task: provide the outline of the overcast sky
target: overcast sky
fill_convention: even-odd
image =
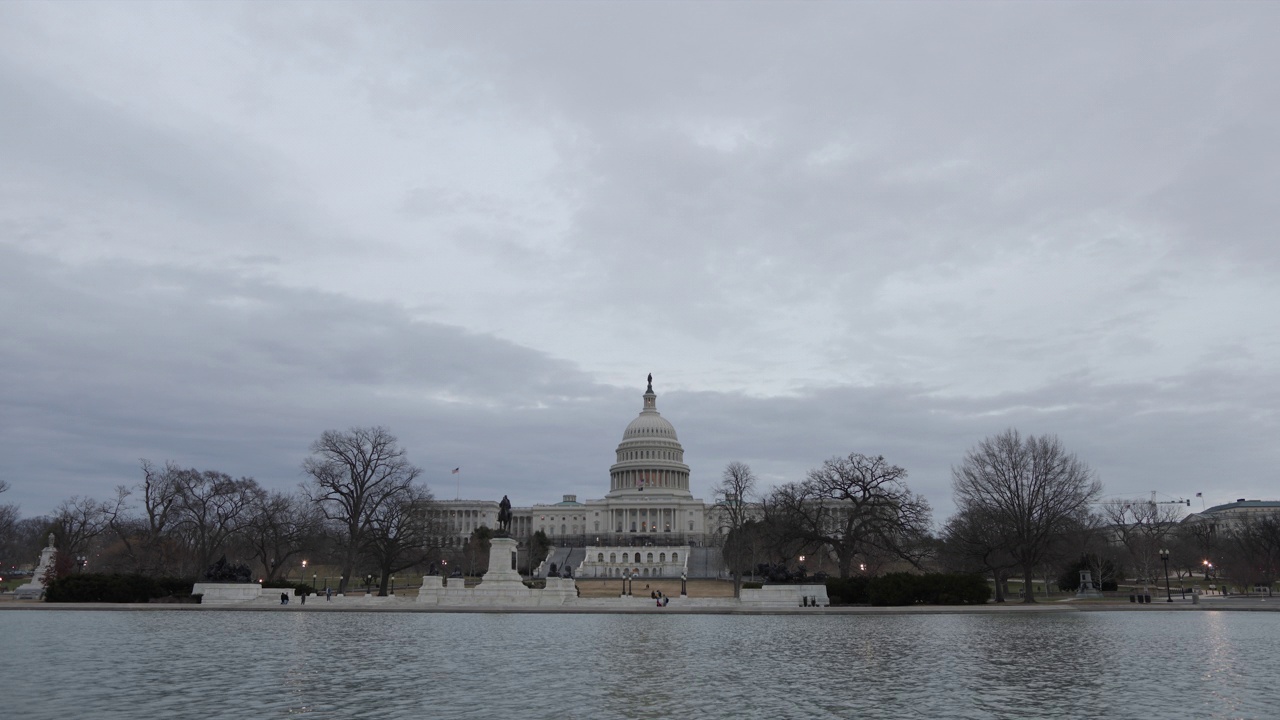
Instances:
[[[939,524],[953,510],[949,471],[976,442],[1007,429],[1054,435],[1096,470],[1109,495],[1193,499],[1193,509],[1242,497],[1275,499],[1280,440],[1280,121],[1280,3],[196,3],[4,3],[0,6],[0,475],[25,516],[46,513],[71,495],[105,498],[140,479],[139,458],[254,477],[271,489],[296,488],[310,445],[324,430],[383,424],[397,435],[437,496],[541,502],[602,497],[621,432],[640,409],[646,373],[654,373],[659,409],[678,429],[697,495],[708,500],[726,462],[747,461],[767,485],[798,479],[828,457],[856,452],[885,455],[932,504]]]

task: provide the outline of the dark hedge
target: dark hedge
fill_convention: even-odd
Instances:
[[[170,598],[180,600],[190,598],[194,580],[189,579],[164,577],[157,578],[136,574],[99,574],[88,573],[66,576],[56,580],[47,588],[45,598],[46,602],[96,602],[119,603],[145,603],[155,599]]]
[[[878,606],[902,606],[918,604],[945,605],[984,604],[990,599],[992,592],[984,577],[968,574],[929,573],[919,575],[907,573],[891,573],[871,579],[868,590],[870,604]]]
[[[870,578],[863,576],[857,576],[846,578],[828,578],[826,582],[827,592],[831,605],[864,605],[870,603],[869,588]]]

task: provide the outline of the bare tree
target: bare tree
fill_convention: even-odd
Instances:
[[[141,461],[144,478],[140,484],[131,488],[122,485],[118,487],[116,499],[105,505],[109,527],[122,544],[132,570],[144,574],[158,574],[170,570],[171,540],[169,536],[176,511],[179,489],[176,478],[182,469],[171,463],[166,463],[163,469],[159,469],[146,459]],[[131,500],[135,496],[140,503],[141,515],[132,515]]]
[[[13,565],[33,563],[47,543],[47,537],[52,521],[49,516],[34,516],[36,517],[19,518],[13,523],[6,553],[9,563]]]
[[[1160,550],[1167,549],[1177,528],[1181,515],[1181,507],[1140,499],[1112,499],[1101,504],[1100,513],[1110,537],[1123,548],[1131,562],[1130,568],[1134,574],[1134,579],[1146,587],[1150,582],[1159,585],[1158,578],[1162,565]]]
[[[1183,523],[1179,526],[1179,533],[1185,538],[1192,550],[1191,565],[1201,571],[1206,582],[1210,577],[1210,565],[1218,561],[1218,555],[1220,542],[1218,522],[1202,516],[1196,518]]]
[[[755,491],[757,480],[749,466],[743,462],[733,461],[728,464],[722,474],[721,482],[711,490],[716,498],[716,516],[720,521],[720,526],[716,531],[728,533],[722,550],[733,577],[734,597],[740,598],[742,579],[742,567],[751,550],[749,542],[743,530],[751,518],[750,500]]]
[[[64,554],[69,558],[86,556],[90,551],[91,544],[108,529],[109,507],[100,501],[85,497],[75,496],[61,502],[55,511],[54,522],[57,527],[55,532],[61,542],[60,554]]]
[[[0,567],[4,567],[17,564],[19,558],[25,556],[22,552],[22,544],[19,540],[18,526],[20,521],[20,515],[18,506],[11,504],[0,505]]]
[[[11,504],[0,504],[0,563],[7,563],[9,555],[15,548],[15,527],[20,517],[18,506]],[[0,494],[9,489],[9,485],[5,480],[0,480]]]
[[[982,508],[964,508],[949,519],[942,532],[948,559],[962,570],[974,570],[991,576],[995,585],[995,603],[1005,603],[1004,588],[1009,572],[1017,566],[1017,561],[1008,549],[1012,545],[999,526],[988,518]]]
[[[277,572],[292,558],[315,546],[324,520],[319,508],[313,503],[297,495],[263,491],[255,494],[249,509],[243,533],[243,541],[249,552],[263,567],[267,580],[274,580]]]
[[[312,456],[304,460],[303,469],[311,480],[302,487],[309,498],[320,505],[327,518],[341,524],[344,536],[342,575],[338,591],[345,592],[368,529],[375,515],[384,503],[401,499],[408,486],[422,471],[408,461],[404,450],[398,446],[396,438],[384,427],[353,428],[345,432],[327,431],[311,446]]]
[[[1269,596],[1273,584],[1280,575],[1280,513],[1271,512],[1244,516],[1232,521],[1225,531],[1227,544],[1231,551],[1226,555],[1222,564],[1226,575],[1234,584],[1238,584],[1248,593],[1253,586],[1265,586]]]
[[[175,472],[177,495],[174,518],[174,528],[187,543],[189,570],[197,573],[205,571],[226,548],[230,540],[243,529],[249,517],[248,510],[261,489],[254,479],[245,477],[235,479],[225,473],[188,469]]]
[[[1087,465],[1065,450],[1058,439],[1052,436],[1022,438],[1016,430],[1011,429],[986,439],[968,453],[960,466],[953,468],[953,486],[956,503],[961,511],[972,510],[989,519],[1009,544],[1007,549],[1023,571],[1024,602],[1033,603],[1033,575],[1038,566],[1054,555],[1056,544],[1087,515],[1090,502],[1101,492],[1101,485]]]
[[[1103,515],[1097,512],[1090,512],[1080,518],[1074,529],[1068,530],[1062,537],[1063,549],[1059,554],[1063,557],[1080,555],[1074,570],[1088,570],[1092,582],[1100,589],[1113,584],[1117,585],[1123,578],[1123,554],[1106,525],[1106,521]]]
[[[386,596],[389,577],[393,573],[425,563],[439,547],[438,542],[441,534],[432,503],[432,496],[425,486],[410,484],[397,496],[383,503],[372,512],[365,542],[366,551],[379,569],[379,596]],[[482,526],[476,532],[489,529]]]
[[[836,556],[841,577],[850,577],[858,555],[886,554],[918,566],[927,550],[926,540],[931,522],[931,509],[923,497],[910,491],[904,482],[908,471],[886,461],[883,456],[872,457],[853,452],[850,456],[828,459],[822,466],[810,471],[805,482],[787,484],[774,490],[767,505],[785,533],[808,546],[828,550]]]

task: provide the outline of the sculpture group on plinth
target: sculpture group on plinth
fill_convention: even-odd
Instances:
[[[18,587],[15,592],[18,599],[42,599],[47,588],[46,580],[51,580],[56,561],[57,553],[54,534],[50,533],[48,537],[48,545],[42,549],[38,563],[30,582]]]
[[[1102,598],[1102,595],[1092,580],[1091,571],[1087,570],[1079,570],[1080,582],[1076,595],[1079,598]]]
[[[252,581],[252,571],[247,565],[228,562],[225,555],[203,572],[201,581],[194,584],[192,592],[193,596],[199,596],[201,604],[215,605],[251,602],[259,598],[261,591],[261,584]]]
[[[252,579],[252,570],[245,564],[233,564],[228,562],[224,554],[219,560],[207,568],[202,576],[202,582],[221,583],[250,583]]]

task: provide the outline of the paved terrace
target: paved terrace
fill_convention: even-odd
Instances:
[[[308,597],[305,605],[295,596],[288,605],[279,605],[279,591],[252,602],[235,605],[204,605],[185,603],[52,603],[16,600],[11,593],[0,597],[0,610],[69,610],[217,612],[396,612],[566,614],[641,614],[814,615],[988,614],[1011,613],[1063,613],[1101,611],[1164,612],[1229,611],[1280,611],[1280,598],[1203,596],[1198,604],[1176,596],[1173,603],[1153,601],[1149,604],[1129,603],[1126,597],[1085,600],[1064,599],[1027,604],[1012,602],[974,606],[920,606],[892,607],[846,606],[819,608],[742,607],[732,597],[732,584],[723,581],[693,580],[688,582],[689,598],[679,597],[679,581],[661,579],[635,583],[632,597],[621,598],[621,580],[580,580],[580,597],[572,605],[532,607],[485,607],[418,605],[416,588],[400,588],[394,596],[376,597],[360,591],[326,601],[323,595]],[[659,589],[671,599],[667,607],[658,607],[648,594]]]

